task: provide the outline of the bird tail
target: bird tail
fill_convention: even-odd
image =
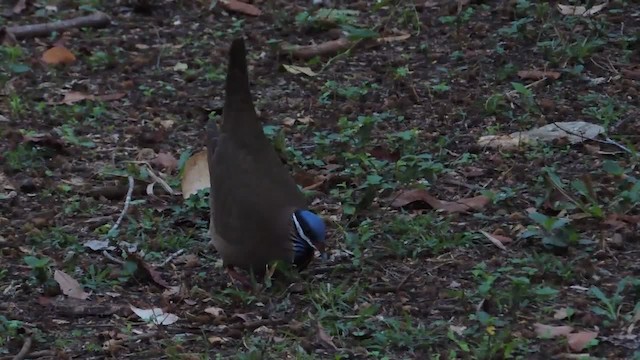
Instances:
[[[227,132],[231,129],[237,127],[243,129],[254,127],[258,123],[250,91],[244,39],[241,37],[233,40],[229,53],[228,66],[225,89],[225,102],[223,112],[222,132]]]

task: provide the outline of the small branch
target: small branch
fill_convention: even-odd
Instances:
[[[91,15],[53,22],[37,24],[23,25],[13,26],[5,28],[5,31],[13,35],[17,39],[31,38],[33,37],[46,36],[53,32],[60,32],[66,29],[88,27],[99,28],[108,26],[111,22],[109,16],[102,12],[96,12]]]
[[[124,217],[128,211],[130,204],[134,187],[134,180],[132,176],[128,176],[129,187],[126,195],[125,202],[124,206],[120,214],[113,227],[109,231],[106,236],[107,241],[111,235],[109,234],[115,233],[118,229]],[[112,261],[119,264],[124,264],[124,262],[114,257],[106,250],[104,250],[103,255]]]
[[[180,249],[167,257],[163,262],[155,266],[157,268],[165,266],[172,261],[177,257],[181,255],[185,251],[184,249]]]
[[[297,59],[306,60],[319,56],[330,56],[349,49],[352,43],[348,38],[340,38],[339,39],[333,40],[318,44],[304,46],[294,45],[283,43],[280,47],[280,51]]]
[[[113,262],[120,265],[124,265],[125,262],[124,261],[117,258],[116,258],[112,255],[106,250],[103,251],[103,256],[104,256]]]
[[[32,338],[33,337],[29,336],[24,339],[24,341],[23,346],[18,354],[14,356],[12,360],[22,360],[26,358],[26,357],[29,353],[31,349],[32,343]]]
[[[120,225],[129,208],[134,187],[134,180],[132,176],[128,176],[129,187],[126,195],[125,202],[123,209],[121,213],[113,227],[109,230],[109,233],[115,233]]]

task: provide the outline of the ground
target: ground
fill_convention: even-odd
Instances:
[[[320,11],[308,1],[253,1],[261,16],[232,11],[224,1],[81,1],[27,1],[24,10],[4,1],[2,24],[10,26],[73,18],[99,10],[111,16],[111,25],[97,29],[75,29],[38,38],[28,37],[13,42],[5,35],[0,62],[0,182],[0,359],[28,351],[27,358],[280,359],[473,359],[590,357],[612,359],[637,357],[639,306],[638,230],[640,189],[636,150],[639,142],[638,82],[640,78],[640,7],[631,1],[613,1],[586,17],[549,3],[522,1],[335,1]],[[330,256],[326,264],[316,260],[289,284],[275,278],[250,292],[234,287],[222,270],[219,256],[207,246],[208,206],[206,189],[186,200],[163,189],[153,176],[159,176],[177,193],[186,160],[205,146],[204,126],[208,118],[221,115],[227,49],[234,36],[246,36],[253,97],[268,134],[309,196],[311,208],[328,220]],[[564,121],[586,121],[605,130],[594,140],[570,142],[565,138],[508,148],[478,142],[483,135],[506,135]],[[284,42],[300,45],[317,44],[349,35],[348,49],[303,61],[279,50]],[[130,306],[173,314],[163,326],[143,321]],[[42,56],[54,43],[71,51],[73,59],[67,53]],[[296,74],[282,65],[310,67],[312,74]],[[135,180],[127,205],[128,177]]]

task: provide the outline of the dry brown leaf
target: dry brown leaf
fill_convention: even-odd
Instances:
[[[580,143],[590,139],[595,139],[599,134],[604,133],[604,128],[599,125],[582,121],[569,121],[565,122],[556,122],[526,131],[520,132],[515,132],[509,135],[489,135],[480,137],[477,143],[481,146],[487,146],[492,148],[513,149],[526,144],[530,144],[540,142],[549,142],[566,138],[569,143],[574,144]]]
[[[180,319],[179,317],[173,314],[169,313],[165,313],[162,309],[158,308],[144,309],[138,308],[132,305],[130,305],[131,310],[143,320],[149,322],[153,323],[157,325],[170,325],[174,323]]]
[[[416,202],[421,201],[426,203],[435,208],[435,206],[439,204],[439,200],[429,194],[426,190],[420,189],[413,189],[411,190],[402,191],[401,193],[394,197],[392,202],[390,206],[395,208],[399,208],[410,204]]]
[[[479,196],[457,200],[452,202],[440,200],[429,194],[426,190],[420,189],[413,189],[404,191],[394,198],[391,204],[391,207],[399,208],[415,202],[421,201],[426,203],[436,210],[442,210],[449,213],[464,212],[472,210],[478,210],[484,208],[491,200],[485,196]]]
[[[480,232],[495,245],[499,248],[505,251],[507,251],[507,249],[504,244],[505,243],[508,243],[512,241],[510,238],[500,235],[492,234],[488,234],[490,233],[481,230]],[[505,239],[503,243],[503,241],[502,239]]]
[[[205,309],[204,312],[216,317],[224,316],[225,314],[225,313],[223,309],[218,307],[213,306]]]
[[[12,12],[17,15],[23,12],[26,8],[26,0],[18,0],[13,7]]]
[[[580,331],[575,333],[571,333],[566,335],[568,344],[571,350],[575,352],[581,351],[588,345],[590,341],[597,338],[598,334],[597,332],[585,331]]]
[[[135,276],[140,280],[146,280],[151,279],[155,283],[165,288],[171,288],[170,284],[169,284],[163,279],[162,279],[161,275],[153,266],[149,264],[136,254],[128,254],[127,260],[135,262],[137,266],[137,271],[136,269]]]
[[[42,55],[42,61],[49,65],[56,65],[63,64],[65,65],[70,64],[76,61],[76,58],[74,54],[64,46],[55,46],[45,51]]]
[[[548,78],[556,80],[561,77],[561,73],[553,71],[528,70],[520,70],[517,74],[520,78],[524,79],[533,80],[539,80],[544,78]]]
[[[118,100],[122,98],[127,94],[123,93],[111,93],[113,94],[108,94],[98,95],[94,96],[93,100],[103,101],[108,102],[106,101],[111,101]]]
[[[636,80],[640,80],[640,69],[621,69],[621,72],[624,77],[629,79]]]
[[[251,4],[246,3],[236,0],[221,0],[220,3],[224,8],[225,10],[230,11],[236,12],[251,16],[260,16],[263,12],[255,6]]]
[[[564,307],[564,308],[557,309],[554,313],[553,318],[557,320],[562,320],[568,318],[568,308]]]
[[[601,4],[593,6],[588,9],[584,6],[565,5],[561,4],[557,4],[557,7],[561,14],[566,15],[571,15],[582,16],[586,17],[594,15],[599,12],[608,5],[608,1]]]
[[[191,156],[187,161],[185,165],[183,177],[181,183],[181,187],[183,198],[186,199],[200,190],[205,189],[210,187],[210,177],[207,159],[207,151],[203,150]]]
[[[212,345],[220,345],[225,343],[229,341],[229,339],[217,336],[211,336],[209,337],[208,338],[208,342]]]
[[[554,338],[560,336],[565,336],[571,333],[574,329],[570,326],[555,326],[547,325],[539,323],[534,323],[534,330],[538,337],[545,338]]]
[[[70,91],[65,94],[63,100],[59,102],[62,104],[71,105],[78,102],[86,100],[111,101],[120,99],[126,95],[125,93],[118,93],[99,95],[92,95],[81,92],[75,91]]]
[[[77,281],[67,274],[60,270],[56,270],[54,274],[54,280],[58,283],[63,294],[76,299],[85,300],[89,297],[89,294],[85,292],[82,286]]]
[[[333,349],[334,350],[338,350],[337,346],[333,343],[332,339],[326,332],[319,322],[317,325],[317,338],[322,344],[327,346]]]
[[[312,77],[317,75],[316,74],[310,67],[306,67],[293,65],[283,64],[283,68],[288,72],[295,75],[302,74]]]
[[[150,162],[161,170],[163,169],[169,173],[172,173],[178,166],[178,161],[172,154],[161,152]]]
[[[452,202],[444,201],[440,201],[440,208],[435,208],[451,213],[464,212],[472,210],[479,210],[485,207],[491,201],[488,197],[482,195],[474,197],[462,199]]]
[[[383,42],[390,43],[392,42],[403,41],[408,39],[412,36],[409,34],[401,34],[403,35],[390,36],[378,38],[377,41],[382,43]]]

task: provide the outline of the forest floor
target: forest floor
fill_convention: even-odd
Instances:
[[[49,22],[102,11],[111,18],[111,25],[13,40],[4,33],[0,50],[0,309],[0,358],[59,359],[459,359],[640,358],[638,321],[640,317],[639,212],[640,178],[636,149],[639,143],[640,5],[618,0],[580,16],[580,9],[533,1],[334,1],[332,7],[314,8],[310,1],[254,0],[259,16],[250,10],[232,11],[233,1],[118,1],[78,0],[62,2],[26,1],[26,8],[3,1],[1,25],[11,26]],[[326,264],[316,260],[289,285],[274,280],[251,293],[234,287],[222,270],[219,256],[207,247],[208,212],[207,189],[185,200],[179,193],[186,159],[203,148],[205,122],[221,113],[227,51],[233,37],[245,35],[253,96],[267,133],[288,162],[298,183],[308,190],[312,209],[328,220],[330,256]],[[554,140],[512,145],[527,136],[503,137],[558,122],[582,121],[595,133],[587,139],[573,131],[553,131]],[[284,42],[300,45],[319,44],[342,36],[348,39],[337,52],[304,60],[280,50]],[[147,317],[152,308],[161,309],[165,323]]]

